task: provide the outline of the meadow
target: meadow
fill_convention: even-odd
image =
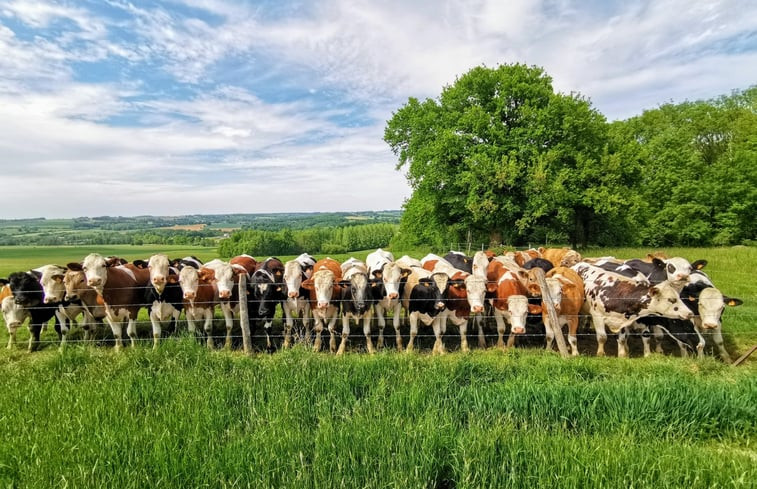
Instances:
[[[372,356],[362,353],[360,331],[351,336],[351,352],[340,358],[299,347],[273,354],[209,351],[185,333],[164,341],[156,351],[145,344],[118,354],[103,341],[97,347],[73,344],[59,354],[51,327],[42,336],[52,342],[31,355],[22,348],[0,351],[0,487],[408,487],[412,488],[535,487],[754,487],[757,476],[757,359],[733,368],[710,356],[704,360],[662,356],[625,359],[592,357],[590,349],[579,358],[565,359],[536,347],[459,353],[450,340],[451,353],[440,357],[428,355],[428,347],[415,354],[397,354],[390,348]],[[740,247],[667,249],[668,254],[709,261],[706,271],[725,293],[743,299],[745,305],[725,311],[724,328],[728,349],[735,355],[757,342],[757,288],[749,276],[757,261],[757,249]],[[194,254],[207,261],[215,250],[161,247],[126,248],[0,249],[0,274],[43,264],[80,260],[89,250],[136,259],[160,250],[172,256]],[[582,250],[586,256],[643,256],[649,250],[633,249]],[[455,327],[449,327],[445,338],[458,336]],[[0,345],[8,338],[3,326]],[[368,250],[352,254],[363,259]]]

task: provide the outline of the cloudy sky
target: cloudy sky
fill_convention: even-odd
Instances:
[[[665,102],[708,98],[757,83],[757,8],[753,1],[652,0],[648,1],[426,0],[322,0],[318,1],[168,0],[161,1],[89,0],[68,1],[0,0],[0,193],[3,203],[0,218],[121,215],[398,209],[410,193],[395,158],[382,139],[386,119],[410,97],[433,97],[472,66],[519,62],[545,67],[558,91],[583,93],[611,120],[629,117]]]

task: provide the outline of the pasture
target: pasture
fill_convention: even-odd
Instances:
[[[154,351],[146,344],[116,354],[103,340],[97,347],[72,344],[60,354],[52,327],[42,337],[50,342],[32,355],[23,349],[0,351],[0,417],[4,443],[0,444],[0,486],[5,487],[419,487],[439,488],[508,487],[751,487],[757,476],[757,358],[736,369],[711,356],[703,360],[664,356],[624,359],[587,356],[565,359],[536,347],[500,351],[475,349],[466,355],[455,351],[456,328],[450,326],[444,339],[453,353],[433,358],[425,347],[418,354],[396,354],[391,347],[373,356],[363,353],[360,328],[353,328],[350,353],[339,359],[328,353],[315,354],[303,346],[269,355],[209,350],[184,333],[166,340]],[[734,357],[757,341],[757,284],[749,277],[757,262],[756,248],[668,248],[667,254],[710,261],[705,270],[726,294],[744,299],[744,306],[726,310],[723,321],[726,344]],[[94,249],[72,248],[0,249],[0,275],[46,263],[75,262],[91,251],[140,259],[159,250],[172,256],[194,254],[205,260],[215,257],[213,249],[99,246]],[[633,249],[582,250],[586,256],[642,257],[649,250]],[[3,324],[0,345],[8,340]],[[101,331],[100,340],[110,338],[110,331]],[[367,251],[352,254],[364,260]],[[19,330],[20,342],[29,333]]]

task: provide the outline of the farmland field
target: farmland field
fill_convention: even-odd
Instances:
[[[432,487],[753,487],[757,476],[757,360],[734,369],[711,357],[702,360],[657,356],[624,360],[589,356],[567,359],[538,348],[458,353],[454,341],[457,329],[449,326],[445,340],[453,353],[438,358],[426,354],[397,354],[390,348],[372,357],[362,353],[360,328],[353,328],[352,352],[340,358],[299,347],[272,355],[210,352],[186,335],[165,340],[157,351],[141,345],[117,354],[108,346],[86,347],[75,344],[58,354],[52,327],[42,337],[52,342],[31,355],[23,349],[0,351],[0,417],[4,440],[0,445],[0,487]],[[724,328],[728,349],[736,355],[757,342],[757,284],[749,278],[757,262],[756,248],[665,249],[669,254],[710,260],[706,271],[726,294],[744,299],[744,305],[725,311]],[[79,260],[90,251],[136,258],[162,250],[172,256],[194,254],[205,260],[215,257],[213,248],[159,247],[0,249],[0,274],[43,264]],[[596,249],[584,255],[643,256],[649,249]],[[3,326],[0,344],[8,340]],[[361,259],[369,252],[354,252]]]

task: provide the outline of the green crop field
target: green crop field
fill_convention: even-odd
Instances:
[[[29,355],[23,346],[0,352],[0,487],[408,487],[412,488],[543,487],[755,487],[757,476],[757,358],[733,368],[710,356],[704,360],[672,356],[639,357],[638,347],[631,359],[594,358],[590,342],[581,357],[565,359],[537,347],[460,353],[454,340],[458,331],[450,325],[444,339],[452,353],[441,357],[428,355],[430,340],[415,354],[397,354],[391,347],[373,356],[362,353],[361,328],[353,328],[350,353],[342,357],[312,352],[303,346],[273,354],[209,351],[185,333],[166,339],[156,351],[145,343],[117,354],[108,344],[109,331],[100,331],[98,346],[83,346],[74,341],[60,354],[52,327],[43,334],[44,348]],[[757,342],[757,283],[749,277],[757,262],[757,248],[665,249],[668,254],[709,261],[706,271],[725,294],[744,299],[744,305],[726,310],[723,322],[727,346],[735,357]],[[91,250],[136,259],[162,250],[172,256],[194,254],[205,260],[215,257],[213,248],[160,247],[32,248],[0,248],[0,275],[34,266],[79,260]],[[649,249],[598,249],[583,252],[586,256],[642,257]],[[0,346],[8,340],[3,326]],[[353,255],[365,259],[367,250]]]

